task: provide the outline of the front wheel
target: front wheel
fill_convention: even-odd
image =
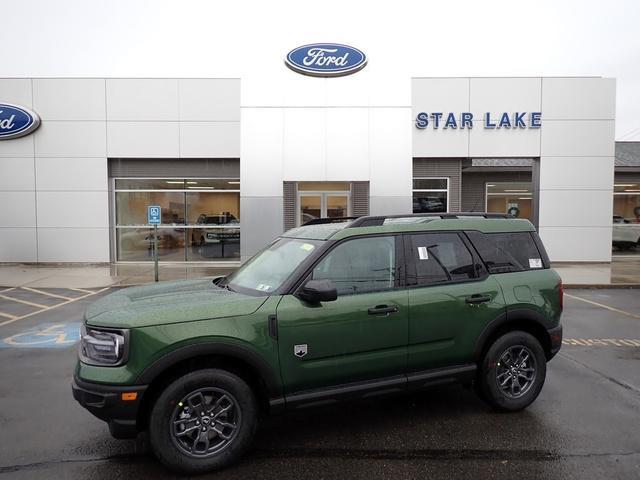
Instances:
[[[237,460],[251,443],[257,425],[257,407],[255,397],[249,386],[240,378],[229,372],[217,369],[206,369],[190,373],[174,381],[160,395],[151,412],[149,427],[149,438],[153,452],[161,462],[174,471],[190,474],[198,474],[222,468]]]
[[[481,398],[497,409],[505,411],[516,411],[524,409],[534,401],[540,393],[546,377],[546,358],[542,347],[537,339],[530,334],[522,331],[512,331],[498,338],[491,346],[483,358],[478,380]]]

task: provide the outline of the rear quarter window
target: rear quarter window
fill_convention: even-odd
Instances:
[[[486,265],[488,273],[503,273],[547,268],[544,256],[538,249],[531,232],[495,233],[483,233],[475,231],[466,233]]]

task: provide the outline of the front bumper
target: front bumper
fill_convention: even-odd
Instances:
[[[557,325],[559,326],[547,330],[549,336],[550,344],[549,355],[548,360],[554,357],[559,351],[562,345],[563,333],[563,328],[561,324]]]
[[[98,418],[108,423],[111,435],[117,438],[133,438],[138,434],[137,417],[143,395],[147,388],[147,385],[122,386],[106,385],[83,381],[76,376],[72,383],[72,390],[74,398],[85,408]],[[123,393],[137,394],[135,400],[123,400]]]

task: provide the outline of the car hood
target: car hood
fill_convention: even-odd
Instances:
[[[102,298],[90,306],[86,311],[85,318],[89,325],[120,328],[130,328],[208,319],[247,315],[256,311],[266,300],[266,296],[256,297],[233,292],[212,284],[213,277],[194,280],[165,282],[144,286],[123,289]]]

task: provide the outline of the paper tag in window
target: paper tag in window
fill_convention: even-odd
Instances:
[[[311,251],[315,248],[314,245],[306,243],[303,243],[300,248],[306,251]]]
[[[529,267],[532,268],[542,268],[542,262],[540,258],[535,258],[533,259],[529,259]]]
[[[428,258],[428,254],[427,247],[418,247],[418,252],[420,261],[421,260],[427,260]]]

